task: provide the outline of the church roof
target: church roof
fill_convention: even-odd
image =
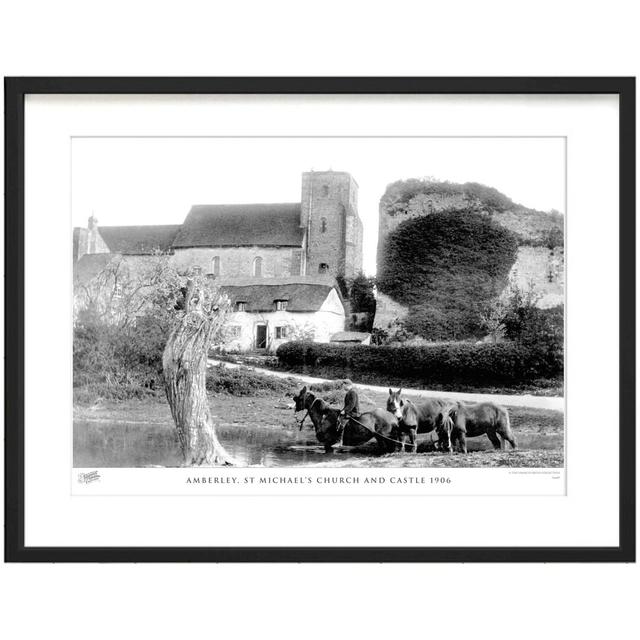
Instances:
[[[303,232],[300,226],[301,203],[280,203],[273,204],[193,205],[173,243],[173,247],[232,246],[302,246]]]
[[[320,284],[299,282],[284,284],[254,284],[242,286],[230,285],[222,285],[220,288],[229,298],[233,306],[238,302],[246,302],[246,312],[266,312],[274,310],[274,300],[284,300],[288,302],[286,310],[294,312],[311,312],[318,311],[327,298],[334,287],[329,284]]]
[[[164,252],[169,251],[181,225],[142,225],[140,226],[99,226],[99,233],[111,252],[126,255],[148,255],[159,251]]]

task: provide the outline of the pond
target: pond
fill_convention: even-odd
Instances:
[[[112,422],[74,421],[74,467],[102,467],[181,466],[182,459],[176,434],[171,425]],[[235,426],[218,426],[217,433],[220,440],[227,450],[238,462],[240,466],[295,466],[327,461],[327,456],[310,428],[302,430],[267,427],[240,427]]]
[[[76,420],[74,424],[74,466],[82,468],[163,466],[170,467],[181,466],[182,460],[175,430],[171,424],[161,423],[92,421]],[[217,431],[220,441],[241,466],[261,465],[271,467],[287,467],[328,462],[327,455],[317,441],[313,429],[305,428],[302,432],[295,428],[227,425],[219,425]],[[553,449],[562,446],[562,435],[518,433],[520,449]],[[364,457],[376,454],[375,441],[356,450],[347,448],[339,449],[332,455]],[[485,436],[468,441],[470,451],[492,448]]]

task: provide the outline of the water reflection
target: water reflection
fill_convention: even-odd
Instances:
[[[182,459],[176,434],[172,424],[168,424],[74,421],[74,467],[106,467],[181,466]],[[230,424],[219,426],[217,432],[220,440],[241,466],[260,465],[271,467],[283,466],[288,467],[328,461],[327,455],[317,441],[312,430],[306,429],[301,432],[297,429],[250,427]],[[563,435],[546,433],[517,435],[520,449],[554,449],[562,446]],[[375,454],[374,442],[360,452],[346,449],[332,454],[338,456],[362,456]],[[483,450],[492,448],[486,436],[468,440],[469,450]]]
[[[80,421],[74,421],[74,467],[132,467],[155,466],[181,466],[182,459],[176,434],[172,424],[139,424]],[[294,466],[328,461],[312,430],[282,429],[276,428],[242,427],[231,425],[218,427],[217,431],[220,441],[241,466],[259,465],[268,466]]]

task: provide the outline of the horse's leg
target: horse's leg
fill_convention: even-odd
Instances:
[[[509,427],[498,427],[498,432],[502,439],[504,445],[504,441],[509,442],[512,449],[516,449],[517,447],[516,441],[512,431]]]
[[[333,444],[331,443],[325,443],[324,445],[325,453],[328,454],[332,454],[333,452]]]
[[[496,433],[495,429],[487,429],[486,433],[493,446],[495,450],[501,450],[502,446],[501,442]]]
[[[460,447],[460,451],[465,454],[467,453],[466,434],[466,433],[461,430],[460,430],[457,435],[457,439],[459,443]]]
[[[414,453],[418,452],[417,451],[416,432],[416,428],[411,428],[409,432],[409,441],[411,445],[411,451]]]
[[[399,440],[401,443],[399,446],[399,450],[402,454],[405,450],[406,438],[406,436],[405,431],[401,432],[399,436]]]

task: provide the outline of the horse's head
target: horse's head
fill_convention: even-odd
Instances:
[[[447,406],[437,416],[435,421],[436,433],[438,437],[438,442],[441,450],[451,452],[452,450],[452,446],[451,435],[453,430],[456,407],[454,406]]]
[[[294,412],[297,412],[305,410],[305,403],[308,393],[307,388],[305,385],[299,392],[298,394],[293,396],[294,404],[295,402],[294,408]]]
[[[404,405],[404,401],[401,397],[402,388],[395,392],[390,388],[389,389],[389,396],[387,399],[386,410],[400,420],[403,416],[403,412],[402,409]]]

